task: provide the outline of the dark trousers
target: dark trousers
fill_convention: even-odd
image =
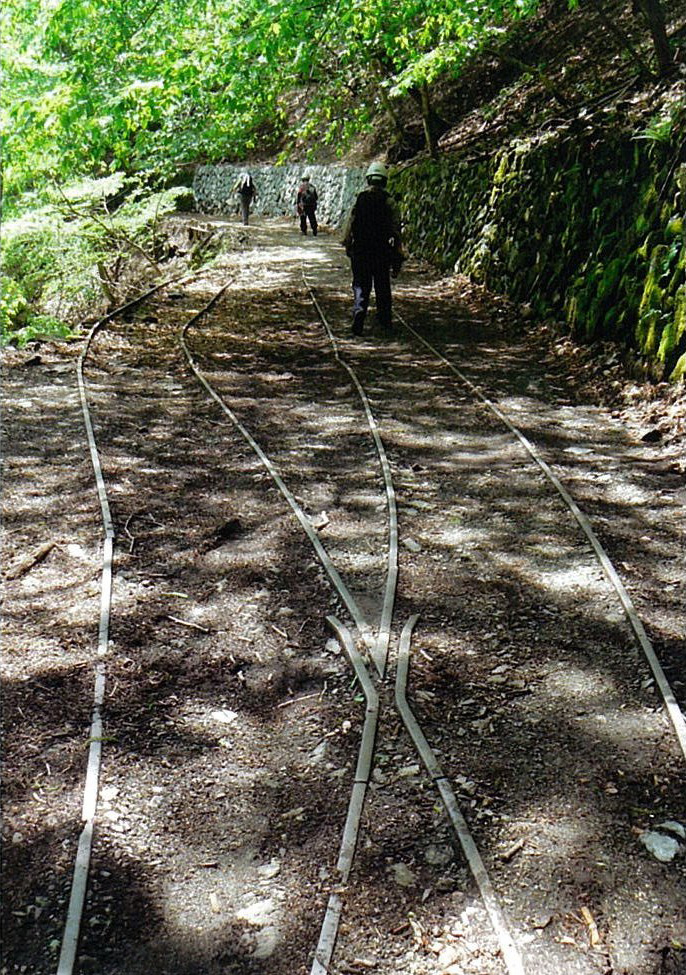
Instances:
[[[251,200],[251,196],[248,195],[240,194],[240,202],[242,221],[244,225],[248,225],[249,219],[249,212]]]
[[[354,297],[353,314],[353,320],[361,325],[367,313],[371,291],[373,284],[375,295],[377,320],[382,327],[390,327],[392,323],[391,310],[391,298],[390,265],[388,261],[377,258],[367,258],[352,256],[351,261],[353,280],[352,284]]]
[[[300,214],[300,229],[303,234],[307,234],[307,224],[308,218],[314,236],[317,235],[318,226],[314,208],[305,206]]]

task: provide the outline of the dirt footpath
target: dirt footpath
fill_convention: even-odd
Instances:
[[[335,357],[302,277],[313,287],[345,357],[365,388],[388,455],[398,505],[399,580],[391,644],[391,683],[381,684],[382,712],[375,763],[331,975],[502,975],[504,964],[473,878],[393,705],[392,681],[399,630],[413,612],[421,615],[412,646],[410,698],[484,858],[529,975],[675,975],[686,972],[686,846],[675,832],[675,858],[660,862],[644,843],[665,822],[686,826],[684,764],[652,678],[612,591],[567,509],[508,429],[444,364],[403,329],[350,336],[350,284],[346,256],[332,235],[303,238],[291,224],[255,221],[245,230],[229,223],[225,246],[192,282],[172,287],[98,334],[85,366],[89,401],[116,532],[101,788],[78,971],[110,975],[308,975],[327,900],[338,887],[336,863],[357,757],[364,702],[326,616],[351,624],[311,544],[253,448],[193,376],[179,343],[179,329],[227,282],[226,294],[186,334],[198,368],[270,458],[372,625],[378,624],[387,567],[388,518],[379,463],[356,391]],[[4,351],[3,632],[3,952],[0,974],[50,975],[56,968],[79,830],[99,619],[102,525],[75,378],[79,345],[61,343]],[[625,377],[608,349],[580,350],[495,296],[410,263],[393,287],[397,311],[520,426],[586,513],[624,581],[682,707],[686,704],[683,582],[686,496],[683,391],[641,386]]]

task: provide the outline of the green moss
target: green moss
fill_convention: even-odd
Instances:
[[[659,360],[664,363],[670,378],[677,379],[684,377],[683,368],[686,361],[686,286],[680,288],[675,297],[673,318],[664,330],[658,353]]]
[[[674,382],[680,381],[686,378],[686,351],[677,361],[676,365],[669,375],[669,379]]]
[[[579,140],[559,139],[552,133],[539,142],[517,141],[479,164],[458,156],[444,157],[438,164],[428,160],[397,175],[403,198],[408,249],[444,267],[454,267],[491,288],[530,301],[541,315],[564,316],[570,331],[590,339],[600,336],[626,343],[670,366],[684,353],[683,290],[686,280],[686,245],[683,215],[674,180],[671,197],[663,192],[677,145],[655,148],[633,140],[630,133],[603,134],[601,138]],[[419,187],[429,188],[422,206],[417,205]]]
[[[679,213],[678,217],[676,214],[670,218],[665,229],[665,235],[668,239],[672,237],[684,237],[684,219]]]

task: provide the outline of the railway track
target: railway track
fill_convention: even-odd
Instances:
[[[259,537],[263,551],[279,553],[268,585],[289,599],[303,587],[308,615],[285,614],[269,626],[296,657],[296,628],[310,648],[320,639],[325,615],[339,646],[328,650],[337,707],[316,719],[316,750],[333,738],[340,767],[325,769],[333,812],[316,842],[279,834],[294,864],[315,857],[311,902],[291,925],[243,907],[234,914],[259,935],[247,942],[230,923],[212,937],[243,946],[232,955],[210,954],[214,971],[278,970],[284,954],[302,972],[390,971],[601,972],[639,948],[620,939],[639,920],[665,938],[673,919],[618,893],[620,877],[638,874],[637,890],[653,883],[658,868],[636,847],[636,829],[617,836],[618,797],[629,775],[633,794],[645,795],[644,827],[661,808],[677,817],[684,718],[629,596],[582,512],[522,431],[442,352],[402,316],[411,338],[362,348],[339,339],[343,303],[335,286],[311,291],[319,320],[273,251],[264,262],[278,282],[256,298],[259,331],[240,327],[247,280],[239,270],[206,301],[205,283],[177,290],[178,307],[144,365],[157,380],[145,417],[136,403],[113,439],[108,410],[131,377],[149,322],[108,322],[96,331],[107,343],[93,354],[98,377],[91,446],[105,533],[100,634],[82,834],[58,973],[69,975],[78,963],[79,931],[89,959],[100,934],[88,920],[102,915],[109,871],[100,868],[90,904],[86,893],[98,776],[106,699],[113,522],[107,498],[107,472],[125,430],[143,432],[147,458],[132,467],[127,505],[154,464],[170,473],[184,451],[198,460],[197,431],[216,442],[211,462],[246,503],[214,533],[235,551],[226,557],[235,581],[252,561],[241,536]],[[237,648],[243,621],[227,622],[225,636],[202,614],[171,617],[173,624],[225,645],[219,656],[240,690],[246,683]],[[163,524],[154,502],[160,479],[146,486],[125,521],[131,556],[145,551]],[[265,864],[232,863],[248,885],[285,872],[281,847],[266,829],[259,848]],[[590,725],[604,754],[592,771],[575,761],[573,736]],[[301,712],[322,701],[322,672],[310,671],[303,697],[285,683],[287,706]],[[152,436],[158,409],[171,413],[180,446]],[[325,803],[325,791],[285,811],[282,826]],[[653,680],[664,696],[669,720],[644,697],[640,684]],[[222,904],[237,898],[228,877],[208,909],[222,919]],[[160,572],[169,593],[187,584],[191,560],[178,573]],[[664,877],[667,904],[678,903],[684,874]],[[171,530],[184,542],[193,537],[193,521],[185,512]],[[609,836],[628,864],[606,863],[601,843]],[[102,972],[138,971],[127,958],[108,958]],[[670,790],[659,789],[644,755],[653,755]],[[291,792],[301,798],[313,781],[312,766],[305,776]],[[289,345],[274,359],[286,311]],[[203,495],[191,482],[191,462],[181,468],[196,504]],[[199,961],[191,954],[163,970],[187,970]],[[219,575],[206,535],[203,567]],[[366,707],[359,756],[351,737]],[[270,740],[274,731],[253,726],[254,744]],[[165,886],[178,896],[185,883],[171,872]],[[353,672],[366,701],[350,702]],[[586,835],[581,832],[586,807],[598,818]],[[120,949],[126,947],[113,919],[109,930]],[[232,727],[240,710],[218,708]],[[269,680],[258,688],[278,708]],[[230,867],[223,854],[204,872]],[[640,738],[641,762],[632,764],[632,745]],[[170,694],[156,708],[179,709]],[[390,933],[379,928],[389,916],[397,919]],[[192,519],[208,521],[208,512],[196,507]],[[593,656],[601,629],[604,657]],[[96,441],[102,441],[108,459],[102,466]],[[249,733],[237,767],[248,760]],[[579,792],[568,806],[571,783]]]

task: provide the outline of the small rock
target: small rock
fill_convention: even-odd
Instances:
[[[430,845],[425,852],[425,858],[427,862],[432,865],[445,866],[453,859],[453,852],[451,847],[447,846],[442,846]]]
[[[279,861],[273,858],[269,863],[262,865],[257,868],[257,872],[261,878],[267,880],[275,878],[280,873],[281,865]]]
[[[268,926],[261,929],[256,935],[256,946],[252,954],[255,959],[265,959],[271,957],[275,952],[279,944],[279,932],[277,928],[272,926]]]
[[[304,819],[305,807],[296,807],[282,814],[281,819],[288,820],[292,820],[301,821]]]
[[[477,789],[477,784],[471,780],[463,776],[459,775],[455,779],[456,784],[458,785],[459,791],[470,796],[476,795]]]
[[[264,926],[273,914],[276,908],[275,902],[271,897],[257,902],[242,909],[236,915],[237,919],[256,926]]]
[[[645,443],[651,443],[660,441],[662,438],[662,432],[657,428],[651,428],[641,435],[640,440]]]
[[[681,823],[674,821],[667,821],[658,825],[657,829],[662,831],[663,830],[674,834],[682,839],[686,840],[686,828]]]
[[[66,548],[66,550],[70,557],[78,559],[82,561],[88,561],[89,557],[85,550],[79,545],[75,543],[69,543]]]
[[[454,966],[460,957],[460,953],[457,947],[453,945],[448,945],[443,947],[438,956],[437,963],[440,971],[444,972]]]
[[[211,712],[209,717],[213,720],[225,724],[231,724],[238,718],[238,714],[236,712],[226,709],[219,709]]]
[[[408,550],[413,553],[417,553],[421,551],[421,545],[413,539],[408,537],[402,541],[403,546]]]
[[[310,756],[310,764],[319,764],[325,760],[328,748],[328,742],[325,740],[320,742],[312,752]]]
[[[652,831],[646,831],[640,835],[639,839],[650,853],[658,860],[665,863],[670,862],[675,856],[679,850],[679,842],[673,837],[660,833]]]
[[[391,869],[394,875],[394,879],[397,884],[402,887],[410,887],[415,885],[417,881],[415,874],[403,863],[392,864]]]

